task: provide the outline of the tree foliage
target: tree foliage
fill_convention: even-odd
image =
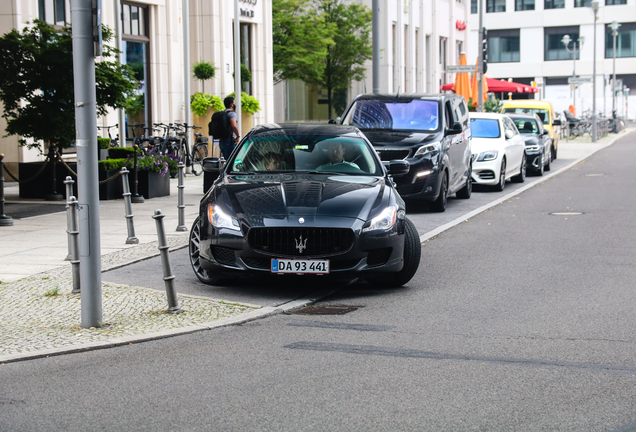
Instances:
[[[368,7],[353,3],[347,3],[343,0],[274,0],[273,28],[274,36],[274,71],[280,79],[299,79],[307,83],[327,90],[329,118],[332,111],[332,97],[334,89],[348,88],[351,80],[361,81],[364,77],[364,62],[372,57],[371,37],[370,37],[372,14]]]
[[[62,147],[68,147],[75,138],[75,121],[73,63],[71,29],[67,27],[59,31],[42,21],[36,20],[21,32],[14,29],[0,37],[0,99],[4,106],[3,118],[7,120],[6,135],[21,135],[20,143],[26,146],[26,137],[37,141],[29,147],[39,147],[38,140]],[[125,108],[127,98],[132,96],[139,85],[131,69],[113,60],[118,51],[106,44],[112,39],[112,32],[104,25],[103,30],[104,49],[102,61],[96,62],[95,69],[97,115],[104,116],[109,108]]]
[[[196,78],[202,82],[203,89],[203,93],[205,93],[204,87],[205,81],[215,77],[216,68],[213,63],[208,62],[201,60],[193,65],[193,74]]]

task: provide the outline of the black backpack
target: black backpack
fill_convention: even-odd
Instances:
[[[230,125],[230,121],[228,113],[225,109],[224,111],[220,111],[213,114],[208,126],[209,128],[209,135],[216,139],[226,140],[232,138],[232,130]]]

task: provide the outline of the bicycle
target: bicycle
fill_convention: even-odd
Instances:
[[[201,166],[203,158],[207,157],[208,145],[207,147],[208,137],[203,137],[202,133],[194,132],[197,129],[201,129],[201,127],[192,125],[175,123],[175,127],[180,128],[181,140],[179,144],[178,155],[179,159],[185,162],[186,166],[190,166],[193,174],[197,176],[201,174],[202,170]],[[186,136],[188,129],[192,129],[195,135],[195,141],[192,147],[192,151],[188,153]]]
[[[116,138],[112,138],[110,131],[111,128],[119,128],[118,124],[114,124],[116,125],[108,126],[97,126],[97,129],[106,129],[108,136],[110,140],[110,147],[117,147],[119,146],[118,142],[119,138],[118,134]]]

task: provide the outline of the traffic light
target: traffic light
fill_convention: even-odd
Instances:
[[[482,30],[482,57],[483,61],[482,68],[482,73],[486,74],[487,70],[488,54],[488,42],[487,29],[484,27]]]

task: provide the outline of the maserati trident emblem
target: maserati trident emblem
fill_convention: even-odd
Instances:
[[[300,224],[303,224],[305,221],[303,217],[300,217],[298,221]]]
[[[299,253],[302,253],[304,249],[306,249],[307,238],[303,240],[302,234],[299,238],[300,239],[295,239],[296,248],[298,249]]]

